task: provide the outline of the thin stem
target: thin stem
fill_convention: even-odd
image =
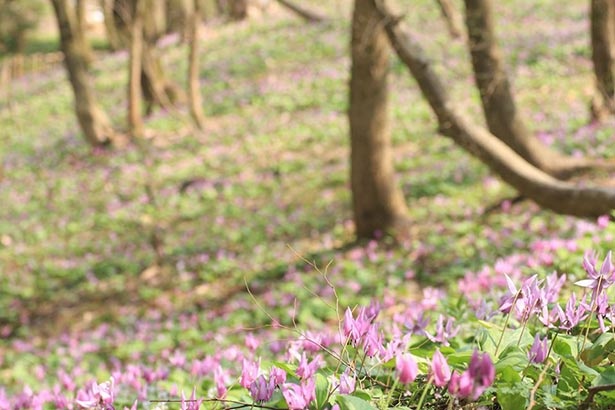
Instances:
[[[494,353],[494,358],[495,358],[499,357],[497,355],[506,329],[509,322],[509,321],[512,311],[521,292],[521,290],[519,290],[515,295],[509,312],[507,316],[499,339]]]
[[[422,407],[426,396],[428,391],[431,387],[432,376],[427,381],[425,388],[424,388],[420,398],[417,406],[417,410],[421,410]]]

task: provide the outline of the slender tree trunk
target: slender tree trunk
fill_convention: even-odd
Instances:
[[[557,178],[565,179],[570,177],[574,174],[592,167],[591,162],[582,158],[574,158],[565,156],[553,150],[537,138],[533,133],[529,131],[516,105],[507,74],[505,70],[500,50],[495,37],[494,23],[491,0],[464,0],[466,7],[466,22],[469,38],[469,44],[475,80],[480,92],[482,105],[488,127],[491,133],[500,139],[534,166]]]
[[[123,48],[122,41],[117,29],[114,16],[114,0],[100,0],[100,6],[103,13],[105,29],[108,43],[109,43],[109,48],[113,51],[119,50]]]
[[[361,238],[372,237],[377,231],[386,232],[399,227],[405,223],[407,211],[403,196],[395,183],[391,151],[390,130],[388,114],[388,89],[389,49],[385,32],[378,14],[371,0],[355,0],[352,25],[351,53],[352,57],[349,116],[351,144],[351,182],[353,209],[357,236]]]
[[[85,2],[85,0],[76,0],[75,8],[76,12],[77,19],[76,20],[77,24],[77,28],[80,34],[83,39],[84,55],[88,63],[91,64],[94,58],[92,48],[87,38],[87,12]]]
[[[592,119],[597,120],[602,120],[611,113],[615,112],[615,81],[614,77],[615,65],[615,3],[611,0],[591,0],[591,36],[592,58],[596,82],[596,91],[591,104]]]
[[[437,0],[439,6],[446,23],[448,30],[450,34],[453,38],[464,38],[463,19],[462,15],[459,11],[453,4],[450,0]]]
[[[51,0],[59,27],[61,46],[64,56],[64,60],[75,99],[75,111],[81,128],[88,143],[94,146],[104,145],[110,142],[114,134],[106,115],[96,102],[93,89],[89,75],[84,40],[80,35],[77,25],[76,16],[68,4],[68,0]]]
[[[131,135],[134,138],[141,138],[144,134],[144,129],[141,111],[141,95],[142,95],[140,74],[143,50],[143,10],[145,4],[143,0],[134,0],[136,4],[131,27],[131,40],[129,64],[129,93],[128,122]]]
[[[402,31],[397,25],[398,19],[391,14],[379,0],[370,0],[377,8],[381,21],[384,21],[388,37],[398,55],[416,80],[422,92],[438,119],[440,132],[454,140],[457,144],[479,159],[504,180],[526,197],[536,202],[543,207],[559,213],[585,217],[595,217],[610,213],[615,207],[615,190],[588,186],[579,187],[552,177],[528,162],[501,140],[483,128],[476,125],[463,115],[455,103],[450,99],[445,86],[430,65],[430,60],[426,56],[419,43]]]
[[[190,19],[189,44],[190,42],[189,58],[188,81],[188,96],[191,116],[199,129],[203,130],[205,121],[202,109],[202,97],[200,92],[199,69],[199,52],[200,30],[202,13],[199,0],[194,0],[194,9]]]

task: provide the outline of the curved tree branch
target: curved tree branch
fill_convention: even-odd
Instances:
[[[581,187],[556,179],[528,162],[507,145],[484,128],[477,125],[464,115],[449,97],[445,87],[432,68],[429,61],[419,44],[409,35],[401,30],[396,23],[397,19],[391,14],[380,0],[372,0],[377,7],[385,26],[390,43],[416,80],[423,94],[437,117],[441,133],[449,137],[468,152],[479,159],[506,182],[515,188],[524,196],[534,201],[543,207],[558,213],[586,217],[595,217],[610,213],[615,207],[615,190],[598,187]]]
[[[286,8],[292,11],[299,16],[308,22],[312,23],[322,22],[328,19],[327,18],[319,14],[305,8],[301,7],[289,0],[277,0],[277,2]]]

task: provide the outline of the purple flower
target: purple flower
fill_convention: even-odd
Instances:
[[[310,403],[314,400],[315,394],[315,381],[312,379],[304,381],[301,385],[293,384],[284,384],[282,388],[282,394],[287,403],[289,410],[302,410],[308,407]]]
[[[307,379],[312,377],[320,367],[321,361],[320,356],[316,356],[311,362],[308,362],[307,358],[304,352],[301,357],[300,362],[297,368],[296,373],[297,376],[303,379]]]
[[[438,349],[434,353],[432,358],[430,371],[433,382],[437,387],[444,387],[449,381],[451,377],[451,371],[446,359]]]
[[[256,362],[250,361],[246,359],[243,359],[242,364],[242,370],[240,382],[240,385],[248,390],[252,383],[258,376],[260,368],[260,361]]]
[[[193,388],[193,390],[190,399],[186,400],[183,390],[182,393],[180,409],[183,410],[199,410],[203,401],[203,399],[196,399],[196,388]]]
[[[273,394],[275,386],[268,382],[262,374],[250,385],[250,392],[252,399],[256,402],[265,402],[270,400]]]
[[[403,384],[411,383],[416,378],[418,371],[418,367],[416,362],[413,358],[411,354],[407,353],[402,353],[397,355],[396,360],[396,370],[398,377],[399,381]]]
[[[597,263],[594,255],[590,254],[586,254],[583,261],[583,266],[589,277],[590,278],[575,282],[576,285],[586,288],[592,289],[592,296],[591,300],[593,304],[601,293],[615,282],[614,274],[615,270],[611,260],[611,252],[610,250],[602,264],[600,271],[597,270],[596,265]]]
[[[278,386],[283,384],[286,380],[286,376],[287,376],[286,372],[282,369],[272,366],[269,373],[270,378],[270,382],[275,386]]]
[[[92,383],[88,390],[80,390],[77,395],[76,404],[83,408],[88,408],[101,407],[105,409],[109,408],[113,408],[114,396],[114,378],[110,377],[108,381],[100,384]]]
[[[339,392],[342,394],[350,394],[354,392],[356,383],[356,379],[350,375],[349,368],[347,368],[340,376]]]
[[[548,351],[548,342],[547,338],[541,339],[537,333],[533,344],[528,353],[528,357],[530,361],[530,363],[534,363],[538,364],[542,363],[546,360]]]
[[[480,354],[475,350],[470,361],[468,369],[461,374],[454,372],[451,376],[448,389],[450,394],[459,398],[469,398],[475,401],[488,387],[492,385],[495,379],[495,368],[488,354],[486,353]]]
[[[559,328],[563,330],[570,330],[577,326],[581,321],[585,319],[587,310],[583,304],[579,304],[579,306],[577,306],[575,293],[573,293],[566,304],[565,312],[558,304],[554,308],[556,312],[560,323]]]

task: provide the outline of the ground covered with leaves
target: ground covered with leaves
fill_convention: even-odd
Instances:
[[[248,407],[329,409],[402,408],[608,408],[615,399],[613,315],[609,287],[615,279],[608,252],[612,249],[615,226],[605,217],[595,222],[554,215],[526,202],[501,201],[516,194],[436,131],[433,116],[400,62],[392,61],[392,113],[395,165],[413,223],[409,236],[395,244],[390,239],[353,244],[348,175],[347,90],[349,66],[348,3],[330,8],[331,22],[309,26],[282,12],[237,25],[208,27],[204,36],[201,75],[207,121],[203,134],[192,131],[186,111],[157,111],[147,122],[152,138],[116,149],[91,151],[80,137],[72,111],[72,97],[62,69],[26,78],[12,85],[0,102],[0,141],[3,147],[0,184],[0,409],[131,407],[136,399],[138,408]],[[584,4],[521,1],[497,3],[497,26],[522,114],[543,140],[568,153],[613,157],[615,120],[598,126],[587,122],[592,87],[587,10]],[[415,3],[405,19],[428,49],[455,96],[478,119],[480,111],[463,42],[450,40],[433,1]],[[127,55],[121,52],[100,57],[94,66],[98,96],[120,129],[124,124]],[[184,83],[187,47],[171,41],[163,50],[168,72]],[[180,398],[195,389],[193,400]]]

